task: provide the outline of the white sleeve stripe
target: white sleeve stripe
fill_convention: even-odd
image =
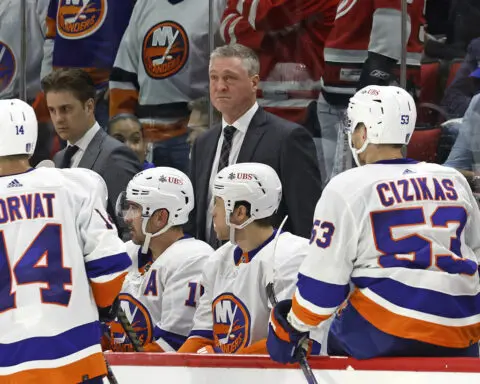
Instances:
[[[94,283],[102,284],[103,283],[107,283],[115,279],[121,275],[122,274],[128,272],[126,271],[121,271],[119,272],[100,276],[92,278],[89,278],[90,281]]]
[[[244,0],[238,0],[237,5],[236,7],[237,11],[240,15],[243,14],[244,2]]]
[[[220,33],[222,37],[223,40],[226,41],[226,37],[225,39],[226,33],[226,28],[230,20],[238,16],[234,14],[229,14],[222,22],[220,28]]]
[[[319,307],[315,305],[309,301],[304,299],[297,288],[295,293],[295,297],[298,303],[303,307],[317,315],[324,316],[330,315],[335,312],[335,311],[337,307],[333,307],[327,308]]]
[[[229,28],[230,44],[234,44],[237,43],[237,39],[235,33],[235,28],[238,23],[243,17],[241,16],[239,16],[231,23]]]
[[[253,0],[251,5],[248,19],[249,23],[254,30],[256,30],[256,25],[257,11],[258,5],[260,0]]]

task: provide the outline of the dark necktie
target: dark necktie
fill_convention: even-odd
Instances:
[[[233,138],[236,128],[232,126],[226,126],[223,130],[223,141],[219,158],[217,173],[229,165],[229,158],[232,146]],[[215,232],[212,219],[212,223],[210,229],[210,237],[209,242],[211,246],[215,249],[219,248],[222,244],[222,241],[218,240]]]
[[[226,126],[223,130],[223,141],[220,154],[218,166],[217,173],[221,171],[221,170],[229,165],[229,158],[232,146],[233,141],[233,137],[236,130],[236,128],[232,126]]]
[[[75,145],[69,145],[66,150],[64,154],[64,156],[61,163],[60,168],[70,168],[72,158],[79,148]]]

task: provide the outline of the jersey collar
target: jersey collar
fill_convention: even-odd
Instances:
[[[234,250],[233,256],[234,258],[234,262],[236,266],[240,265],[242,263],[249,263],[256,255],[259,252],[268,244],[274,239],[277,232],[277,229],[275,229],[270,237],[258,247],[248,252],[243,252],[241,248],[237,246]]]

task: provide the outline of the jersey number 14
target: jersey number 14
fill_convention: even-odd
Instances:
[[[68,306],[72,292],[64,287],[72,282],[71,269],[63,266],[62,236],[61,225],[57,224],[46,224],[35,238],[12,268],[9,261],[4,232],[0,230],[0,313],[12,309],[16,307],[16,295],[13,288],[13,283],[20,285],[35,283],[43,283],[47,286],[40,289],[40,295],[43,303]]]

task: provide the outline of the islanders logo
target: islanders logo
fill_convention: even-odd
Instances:
[[[243,347],[247,346],[250,338],[250,315],[245,305],[234,295],[230,293],[225,293],[218,296],[214,299],[212,304],[213,316],[213,329],[214,339],[216,346],[220,347],[224,353],[234,353]]]
[[[13,52],[10,47],[1,41],[0,42],[0,93],[7,89],[10,85],[15,77],[16,67],[16,61]]]
[[[87,37],[96,32],[103,24],[106,18],[108,5],[106,0],[59,0],[57,16],[57,31],[63,38],[70,39],[79,39]]]
[[[146,34],[143,42],[142,51],[143,65],[148,76],[154,79],[163,79],[174,75],[182,69],[188,59],[189,51],[189,42],[188,37],[183,27],[174,21],[164,21],[153,26]]]
[[[153,336],[153,330],[152,321],[149,313],[145,306],[139,301],[129,294],[123,293],[118,296],[121,307],[124,311],[134,330],[141,345],[144,345],[152,342]],[[116,344],[131,344],[131,342],[118,321],[113,321],[110,326],[112,334]]]

